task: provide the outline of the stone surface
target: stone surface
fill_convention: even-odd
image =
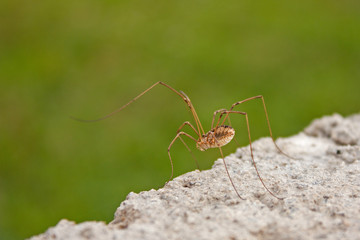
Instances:
[[[255,160],[266,185],[279,196],[284,196],[285,200],[279,200],[271,196],[261,184],[251,163],[249,147],[240,148],[234,153],[225,158],[232,178],[240,194],[245,200],[239,199],[233,190],[225,171],[222,159],[218,159],[210,170],[190,172],[176,178],[161,189],[129,194],[116,210],[114,220],[108,224],[101,222],[86,222],[78,224],[67,220],[62,220],[55,226],[48,229],[45,233],[31,238],[33,240],[58,239],[225,239],[360,239],[360,115],[355,115],[345,118],[335,114],[314,121],[305,131],[291,137],[278,139],[277,143],[283,151],[296,159],[290,159],[277,152],[270,138],[264,138],[254,142],[253,146]]]

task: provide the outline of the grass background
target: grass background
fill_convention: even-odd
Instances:
[[[360,1],[242,1],[96,1],[34,1],[2,0],[0,6],[0,239],[20,239],[43,232],[63,218],[77,221],[94,220],[111,221],[115,210],[130,191],[138,192],[161,187],[169,177],[170,167],[167,155],[167,147],[182,122],[192,119],[183,102],[172,92],[161,86],[154,89],[130,107],[110,119],[86,125],[69,119],[70,115],[87,119],[93,119],[104,115],[119,107],[157,81],[164,81],[176,89],[185,91],[192,100],[205,128],[210,126],[213,110],[227,108],[234,102],[260,94],[264,95],[275,137],[297,134],[316,117],[336,112],[346,115],[359,112],[360,66]],[[260,101],[253,101],[240,108],[249,113],[253,140],[269,134]],[[172,151],[176,176],[195,169],[195,165],[186,149],[179,143],[174,144]],[[208,169],[219,155],[217,150],[202,153],[195,151],[203,169]],[[240,144],[247,145],[244,119],[232,117]],[[232,143],[224,149],[227,154],[235,151],[236,145]]]

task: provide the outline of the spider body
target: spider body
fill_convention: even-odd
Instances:
[[[222,125],[212,129],[208,132],[207,133],[202,135],[198,140],[196,144],[196,146],[200,151],[204,151],[210,148],[218,148],[223,146],[229,143],[233,138],[235,134],[235,130],[231,127],[226,125]]]

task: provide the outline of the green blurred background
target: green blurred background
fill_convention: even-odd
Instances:
[[[154,1],[30,1],[2,0],[0,4],[0,227],[0,239],[20,239],[43,232],[63,218],[77,221],[94,220],[111,221],[115,210],[130,191],[138,192],[161,187],[169,177],[170,171],[167,148],[181,123],[192,118],[180,98],[164,87],[158,86],[130,107],[111,118],[97,123],[80,123],[70,119],[70,115],[86,119],[98,118],[116,109],[157,81],[164,81],[176,89],[184,91],[192,99],[205,128],[209,128],[213,111],[223,107],[228,108],[234,102],[259,94],[265,96],[273,132],[276,137],[296,134],[317,117],[336,112],[346,115],[359,112],[360,64],[360,1],[340,1]],[[260,101],[252,101],[242,107],[249,115],[253,140],[269,134]],[[195,164],[184,146],[178,141],[172,150],[176,176],[195,169]],[[218,151],[212,150],[202,153],[194,150],[203,170],[209,168],[219,156]],[[241,144],[248,145],[244,119],[232,117]],[[228,154],[235,151],[237,144],[232,143],[223,150]]]

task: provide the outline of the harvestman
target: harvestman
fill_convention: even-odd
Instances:
[[[266,187],[260,175],[254,160],[248,117],[247,112],[235,111],[233,110],[235,106],[248,101],[256,99],[261,99],[266,117],[270,135],[273,142],[278,151],[287,157],[292,158],[283,152],[276,143],[273,137],[267,112],[263,95],[251,97],[233,104],[229,110],[225,109],[221,109],[214,112],[211,126],[211,130],[205,133],[201,124],[200,120],[190,99],[184,92],[175,90],[170,86],[160,81],[154,84],[124,105],[106,116],[93,120],[84,120],[72,117],[73,119],[84,122],[96,122],[105,119],[122,110],[133,102],[135,101],[157,85],[163,85],[175,93],[182,98],[189,108],[192,114],[196,124],[196,128],[188,121],[184,122],[179,128],[175,137],[171,142],[168,148],[168,154],[171,166],[171,174],[169,181],[173,178],[173,164],[170,152],[170,150],[175,141],[179,138],[188,150],[192,152],[180,136],[184,135],[195,141],[197,147],[200,151],[204,151],[210,148],[218,148],[222,158],[227,175],[235,192],[240,199],[244,200],[238,192],[230,176],[221,147],[229,143],[233,138],[235,134],[235,130],[230,126],[231,124],[229,114],[237,114],[244,115],[246,119],[250,150],[252,162],[258,177],[265,189],[274,197],[280,200],[285,199],[277,196]],[[194,131],[197,136],[197,139],[185,132],[180,130],[186,125],[190,126]],[[220,114],[216,123],[215,128],[214,125],[215,119],[217,114]],[[223,125],[227,119],[230,125]]]

